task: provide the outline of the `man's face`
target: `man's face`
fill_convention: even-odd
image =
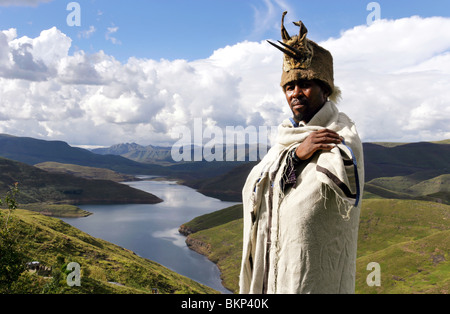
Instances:
[[[295,122],[299,122],[303,121],[306,125],[326,102],[328,96],[319,84],[313,80],[299,80],[287,84],[284,88],[287,101],[293,113]]]

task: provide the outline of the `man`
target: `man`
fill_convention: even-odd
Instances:
[[[272,44],[285,53],[281,85],[294,116],[280,124],[277,142],[263,159],[250,173],[243,190],[244,212],[244,237],[243,256],[240,280],[240,293],[281,293],[354,293],[356,254],[360,209],[364,177],[362,145],[353,122],[334,105],[340,95],[339,89],[334,85],[333,60],[329,52],[307,38],[307,30],[302,22],[293,23],[301,28],[299,35],[291,38],[284,26],[285,11],[282,20],[282,40],[279,46]]]

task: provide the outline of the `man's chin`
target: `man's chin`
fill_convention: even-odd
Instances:
[[[301,122],[303,120],[304,116],[303,114],[295,114],[294,112],[293,118],[297,123]]]

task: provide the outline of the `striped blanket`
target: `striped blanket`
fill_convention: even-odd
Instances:
[[[333,102],[327,102],[306,126],[295,127],[290,120],[284,121],[279,127],[277,143],[250,173],[243,190],[244,216],[243,253],[240,280],[240,294],[256,293],[354,293],[357,238],[364,176],[362,145],[354,123],[344,114],[339,111]],[[325,128],[335,131],[346,140],[328,152],[317,153],[308,161],[295,166],[294,172],[292,172],[291,152],[313,132]]]

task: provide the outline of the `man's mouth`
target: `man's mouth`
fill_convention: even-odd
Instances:
[[[295,99],[291,102],[291,106],[293,110],[297,110],[302,109],[302,108],[307,106],[309,104],[305,101],[300,101],[299,99]]]

